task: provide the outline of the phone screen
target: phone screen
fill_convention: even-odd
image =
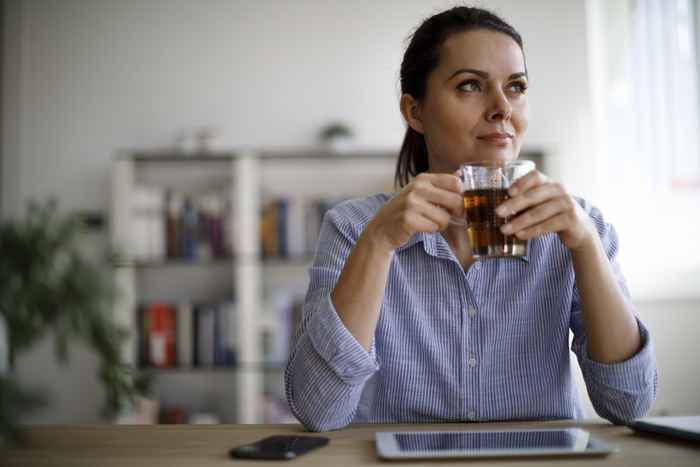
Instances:
[[[250,444],[244,445],[231,449],[230,453],[230,457],[241,458],[272,459],[278,460],[293,459],[316,448],[324,446],[329,443],[329,439],[324,437],[300,436],[285,436],[279,435],[269,437]]]

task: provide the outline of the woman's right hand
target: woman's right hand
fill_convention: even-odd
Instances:
[[[421,173],[402,189],[400,193],[384,206],[380,210],[374,217],[364,232],[374,243],[387,251],[391,252],[405,243],[415,234],[419,232],[432,232],[445,230],[449,224],[451,216],[462,216],[464,211],[461,184],[457,171],[453,174]]]

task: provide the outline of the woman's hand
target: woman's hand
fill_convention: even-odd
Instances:
[[[499,216],[511,218],[506,224],[502,226],[501,231],[507,235],[514,235],[521,239],[529,239],[552,232],[557,233],[563,244],[572,252],[588,244],[598,236],[594,226],[589,217],[580,206],[568,193],[562,184],[550,181],[547,177],[537,171],[533,171],[518,179],[507,191],[511,198],[500,205],[496,211]]]
[[[452,174],[422,173],[404,187],[402,191],[381,209],[372,220],[364,232],[386,251],[392,251],[404,244],[417,232],[428,232],[441,231],[447,228],[451,216],[462,216],[464,211],[461,183],[456,173]]]

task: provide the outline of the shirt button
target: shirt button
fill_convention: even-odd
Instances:
[[[476,418],[476,412],[473,410],[469,410],[468,414],[467,415],[469,420],[475,420]]]
[[[471,355],[468,360],[468,363],[469,367],[475,367],[477,363],[477,360],[474,355]]]
[[[469,308],[467,311],[468,316],[472,318],[476,316],[477,312],[476,308]]]
[[[477,262],[473,265],[475,270],[480,270],[481,268],[481,263],[477,261]]]

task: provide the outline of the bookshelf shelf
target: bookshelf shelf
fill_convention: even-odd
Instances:
[[[284,267],[288,266],[292,267],[303,266],[308,266],[312,263],[313,259],[313,255],[305,255],[307,256],[302,256],[287,258],[276,258],[272,257],[268,258],[262,258],[261,262],[264,266],[277,267]]]
[[[276,365],[260,364],[237,365],[228,367],[222,366],[183,366],[165,367],[161,368],[148,366],[144,367],[140,367],[140,370],[151,371],[158,374],[177,373],[196,373],[219,372],[268,372],[273,373],[285,371],[285,363],[280,363]]]
[[[114,158],[112,172],[111,238],[118,252],[127,252],[113,265],[119,289],[123,292],[115,306],[115,318],[135,333],[122,350],[124,361],[168,380],[156,384],[158,397],[165,402],[197,406],[206,403],[206,394],[215,394],[222,398],[223,421],[229,423],[266,423],[279,421],[268,418],[270,405],[285,406],[282,378],[289,341],[300,312],[299,302],[308,288],[308,273],[323,212],[334,203],[344,199],[393,190],[395,151],[364,150],[345,154],[333,154],[315,149],[292,148],[288,150],[235,151],[201,154],[180,154],[129,150]],[[178,343],[178,365],[169,360],[167,367],[144,365],[143,310],[156,303],[176,307],[175,317],[195,315],[198,306],[227,307],[227,323],[217,339],[234,348],[236,365],[208,365],[201,362],[230,362],[229,357],[224,360],[182,360]],[[221,249],[198,257],[201,243],[184,258],[170,258],[170,221],[173,211],[167,201],[160,203],[153,201],[160,196],[165,200],[174,193],[191,198],[199,210],[198,196],[215,190],[226,206],[223,212],[226,254],[220,258]],[[276,212],[272,229],[263,222],[265,207],[272,201],[290,209]],[[147,227],[139,226],[139,215],[164,224]],[[139,232],[148,239],[165,237],[165,242],[140,242],[133,232]],[[297,233],[296,244],[282,242],[293,230]],[[192,343],[190,353],[201,351],[193,339],[184,339]],[[150,202],[153,206],[134,206],[140,200]],[[148,341],[148,358],[153,358],[152,342]],[[269,253],[270,241],[275,254]],[[181,338],[177,326],[174,333]]]
[[[193,261],[181,259],[154,260],[150,261],[133,261],[133,267],[138,268],[157,268],[178,267],[182,266],[195,267],[226,266],[230,266],[233,261],[238,261],[235,257],[230,256],[230,257],[219,258],[207,260],[199,260]]]

